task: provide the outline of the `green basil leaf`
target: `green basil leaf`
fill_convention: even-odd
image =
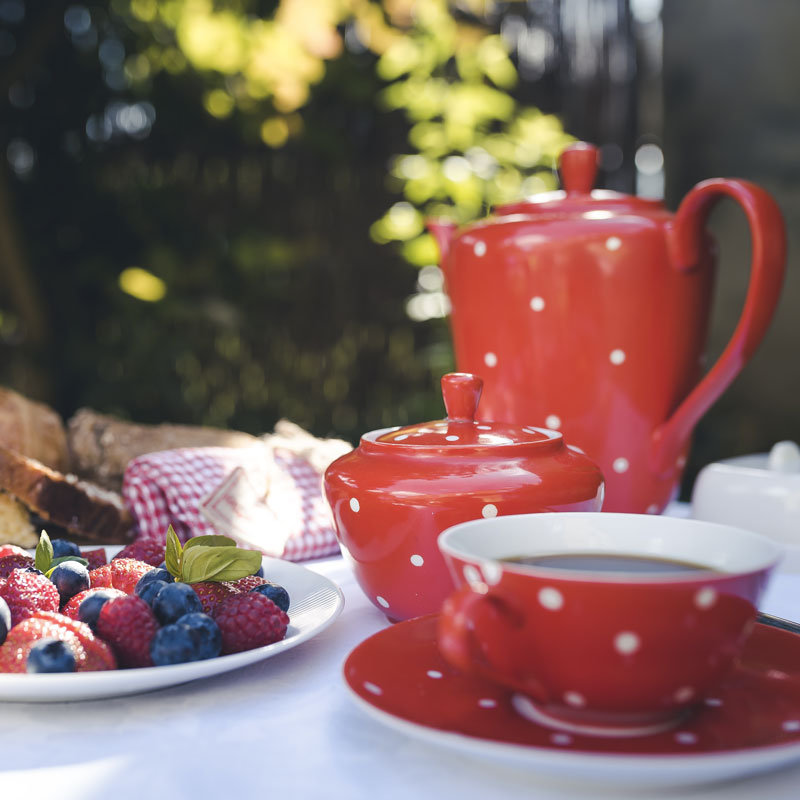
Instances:
[[[187,583],[195,583],[205,581],[232,581],[255,573],[260,565],[262,557],[260,552],[233,547],[210,547],[198,545],[184,551],[182,567],[182,580]]]
[[[50,564],[50,571],[55,567],[64,562],[69,561],[75,561],[87,567],[89,563],[87,559],[72,555],[54,558]]]
[[[184,551],[193,546],[226,547],[236,546],[236,542],[232,539],[228,537],[220,535],[204,535],[190,538],[184,546]]]
[[[183,548],[171,524],[170,524],[167,531],[165,556],[166,568],[175,579],[181,579]]]
[[[46,574],[50,568],[53,558],[53,548],[49,537],[46,531],[42,530],[40,536],[35,552],[35,568]]]

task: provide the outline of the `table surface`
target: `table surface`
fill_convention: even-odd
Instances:
[[[156,692],[112,700],[45,704],[3,703],[0,708],[0,795],[69,800],[123,800],[146,797],[203,798],[227,797],[312,798],[442,798],[541,798],[547,800],[632,797],[638,794],[600,786],[571,785],[542,777],[526,769],[464,755],[405,736],[375,721],[354,705],[341,679],[342,664],[350,651],[365,638],[388,625],[384,616],[365,599],[343,560],[338,557],[305,564],[342,586],[346,603],[340,618],[324,632],[293,650],[231,673]],[[789,768],[736,782],[685,789],[647,792],[647,796],[736,800],[760,796],[778,800],[798,797],[800,764]],[[764,612],[800,621],[800,571],[778,572],[761,606]]]

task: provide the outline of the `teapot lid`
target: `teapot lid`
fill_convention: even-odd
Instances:
[[[498,206],[493,209],[494,214],[502,216],[527,213],[554,212],[561,214],[578,214],[590,212],[635,213],[640,214],[664,208],[661,201],[607,190],[592,190],[596,180],[599,151],[596,146],[583,142],[577,142],[565,148],[558,161],[562,180],[563,190],[536,194],[519,201]]]
[[[461,451],[472,448],[502,448],[537,445],[562,440],[562,434],[558,431],[527,426],[521,427],[505,423],[485,422],[475,419],[484,380],[477,376],[467,373],[450,373],[443,376],[441,380],[443,397],[447,413],[446,419],[378,432],[373,442],[413,448],[457,448]]]

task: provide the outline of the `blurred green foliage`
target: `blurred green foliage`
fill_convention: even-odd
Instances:
[[[282,0],[273,3],[254,0],[119,0],[67,8],[28,1],[26,18],[13,29],[19,47],[0,58],[0,77],[32,94],[33,101],[10,104],[0,123],[3,147],[30,147],[32,162],[14,161],[0,188],[8,198],[6,221],[17,231],[16,270],[6,269],[0,307],[0,377],[4,383],[53,402],[65,416],[83,404],[138,420],[201,423],[262,432],[285,416],[315,432],[354,439],[366,429],[442,416],[437,378],[453,364],[444,320],[411,321],[404,311],[405,300],[415,291],[415,270],[436,261],[435,247],[423,228],[424,215],[446,213],[462,222],[484,213],[489,205],[554,186],[552,165],[568,139],[556,118],[519,105],[513,97],[518,74],[496,29],[498,7],[487,0]],[[20,74],[17,57],[34,51],[34,67]],[[35,335],[35,314],[46,320]]]

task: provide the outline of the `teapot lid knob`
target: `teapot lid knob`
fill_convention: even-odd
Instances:
[[[568,146],[561,155],[559,165],[564,189],[569,194],[586,194],[590,193],[595,183],[598,164],[598,148],[593,145],[583,142],[578,142]]]
[[[448,419],[452,421],[459,421],[470,422],[475,419],[484,381],[478,376],[468,373],[448,373],[442,377],[441,382],[442,392]]]

